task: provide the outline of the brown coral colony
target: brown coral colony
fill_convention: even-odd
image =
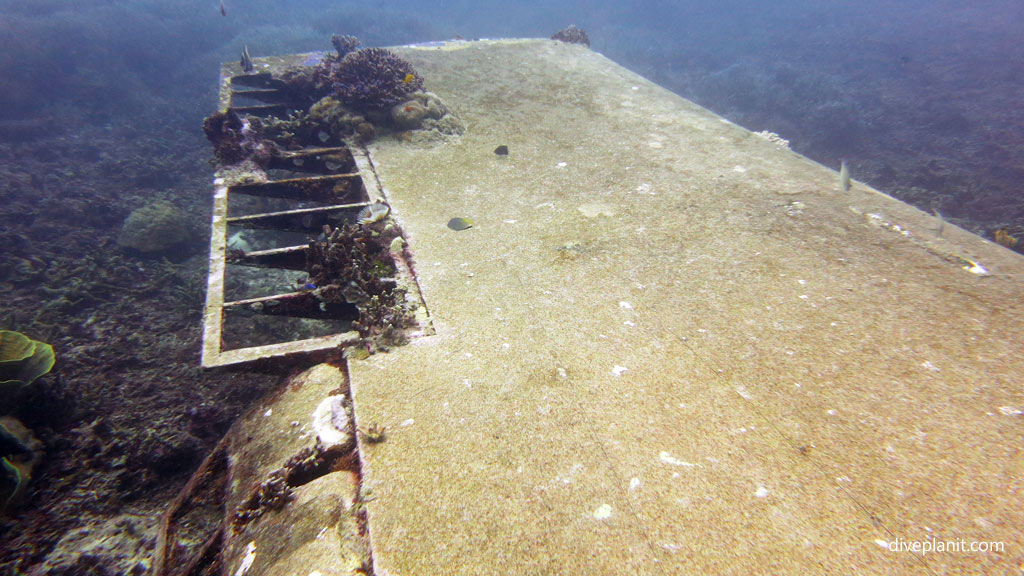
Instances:
[[[264,168],[272,157],[279,156],[281,149],[295,149],[310,145],[321,145],[349,140],[364,142],[376,136],[376,127],[390,128],[392,123],[387,111],[423,92],[424,81],[410,63],[387,49],[377,48],[358,49],[358,40],[350,36],[333,36],[332,41],[337,53],[326,56],[313,66],[302,65],[289,67],[266,80],[266,86],[281,90],[290,99],[285,105],[292,111],[287,118],[243,116],[230,109],[213,114],[204,121],[203,131],[214,146],[217,159],[223,166],[250,160]]]
[[[332,83],[333,92],[345,104],[363,112],[384,111],[408,98],[412,93],[423,90],[423,81],[408,62],[385,49],[379,48],[372,48],[349,52],[339,63],[329,62],[324,64],[329,67],[328,76]]]

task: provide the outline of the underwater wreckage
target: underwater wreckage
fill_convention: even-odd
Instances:
[[[251,76],[226,65],[221,113],[208,123],[222,164],[217,177],[207,321],[206,366],[254,361],[299,371],[235,425],[164,517],[157,574],[229,573],[435,574],[578,573],[750,573],[859,572],[904,574],[1007,570],[1020,564],[1022,508],[1012,489],[1021,468],[1013,450],[1024,409],[1024,361],[1016,351],[1024,333],[1020,255],[947,224],[939,235],[937,219],[855,181],[846,191],[837,174],[761,134],[750,133],[579,46],[547,40],[481,40],[390,48],[424,84],[386,106],[345,106],[326,69],[312,75],[289,67],[324,61],[317,55],[256,58]],[[1001,551],[924,555],[898,546],[931,538],[1004,544]],[[448,109],[428,130],[398,127],[407,101]]]

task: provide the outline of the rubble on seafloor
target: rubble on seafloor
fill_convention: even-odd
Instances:
[[[65,533],[45,559],[30,572],[30,576],[75,576],[83,574],[114,574],[130,576],[141,576],[150,572],[152,548],[155,544],[157,523],[155,518],[126,513],[105,519],[97,519]]]

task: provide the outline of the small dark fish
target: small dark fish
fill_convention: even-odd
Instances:
[[[248,51],[247,46],[244,47],[240,64],[242,67],[244,72],[249,73],[254,71],[254,65],[250,55]]]
[[[317,288],[316,284],[312,283],[305,283],[302,287],[303,290],[313,290],[317,289]]]
[[[220,3],[220,13],[224,16],[226,17],[227,13],[225,5],[223,1],[223,0]]]
[[[447,227],[455,231],[459,231],[467,229],[472,227],[473,223],[471,219],[465,218],[457,217],[452,219],[448,222]]]
[[[506,156],[509,154],[509,150],[507,145],[499,145],[494,151],[495,154],[501,156]]]

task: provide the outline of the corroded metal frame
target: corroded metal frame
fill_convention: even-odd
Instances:
[[[227,228],[233,219],[228,217],[230,187],[220,178],[214,181],[213,210],[211,221],[210,258],[204,321],[202,356],[201,364],[205,369],[268,359],[283,358],[353,345],[359,341],[359,333],[354,331],[308,339],[228,350],[222,349],[225,309],[237,306],[254,304],[261,301],[278,301],[306,296],[299,292],[231,302],[225,301],[225,276],[228,252],[227,241]],[[368,198],[378,198],[382,196],[376,178],[362,178]],[[355,151],[353,155],[360,172],[371,167],[365,151]],[[268,260],[278,254],[303,252],[304,246],[296,246],[267,252],[261,255]],[[366,206],[369,202],[340,205],[347,208]],[[244,218],[253,218],[267,215],[252,215]],[[337,208],[330,206],[323,209]]]
[[[313,148],[283,152],[268,168],[320,174],[262,183],[230,185],[221,178],[214,179],[214,187],[206,302],[203,317],[202,367],[207,368],[325,353],[362,342],[359,333],[352,331],[307,339],[227,350],[223,349],[225,310],[240,307],[285,310],[284,315],[311,318],[330,317],[314,309],[310,293],[305,291],[232,301],[225,301],[225,275],[229,263],[228,226],[235,225],[253,228],[286,229],[290,219],[355,210],[386,199],[368,151],[364,148],[344,146],[333,148]],[[245,75],[237,62],[222,65],[219,95],[220,110],[246,114],[268,114],[285,110],[284,95],[270,71],[276,67],[294,65],[306,55],[299,55],[255,59],[259,72]],[[299,200],[329,200],[322,206],[231,217],[229,213],[229,198],[232,193],[262,195]],[[248,266],[304,270],[306,246],[300,245],[231,255],[230,263]],[[422,306],[421,330],[411,336],[433,333],[428,311],[411,268],[401,255],[394,255],[399,284],[406,288],[408,296]],[[234,97],[268,103],[264,105],[235,105]],[[343,167],[345,173],[322,174]],[[268,303],[278,306],[259,306]]]

